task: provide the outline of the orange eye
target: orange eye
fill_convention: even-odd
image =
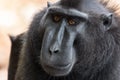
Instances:
[[[69,25],[73,25],[77,23],[72,19],[69,19],[71,20],[68,20]]]
[[[53,18],[53,19],[55,22],[59,22],[61,18],[62,17],[58,15],[54,15]]]

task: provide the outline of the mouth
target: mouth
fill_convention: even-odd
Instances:
[[[65,65],[56,65],[54,66],[46,65],[46,67],[53,69],[59,70],[63,70],[68,69],[71,65],[72,64],[67,64]]]
[[[67,64],[63,65],[44,65],[44,70],[49,74],[53,76],[64,76],[70,73],[70,72],[72,68],[72,64]]]

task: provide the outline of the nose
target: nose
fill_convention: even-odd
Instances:
[[[65,26],[66,25],[65,20],[63,20],[60,25],[61,26],[57,28],[59,28],[56,32],[56,34],[54,34],[54,38],[50,47],[49,52],[50,54],[55,53],[59,53],[60,51],[60,46],[61,46],[64,34]]]
[[[61,46],[64,34],[65,26],[66,24],[64,19],[58,28],[58,30],[57,30],[55,35],[54,33],[54,37],[51,45],[49,50],[50,54],[55,53],[59,53],[60,51],[60,46]]]
[[[58,44],[56,43],[55,43],[50,47],[49,52],[50,54],[59,53],[60,52],[60,48]]]

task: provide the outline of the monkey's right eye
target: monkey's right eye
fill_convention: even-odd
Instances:
[[[59,22],[60,21],[62,17],[59,15],[52,15],[52,18],[54,22]]]

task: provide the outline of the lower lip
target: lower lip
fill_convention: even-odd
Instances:
[[[69,65],[58,67],[60,66],[51,66],[47,65],[48,68],[50,68],[58,70],[64,70],[70,68],[71,64],[67,64]]]

